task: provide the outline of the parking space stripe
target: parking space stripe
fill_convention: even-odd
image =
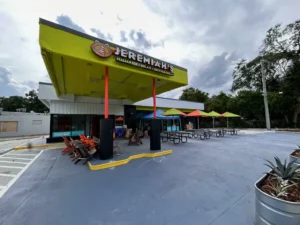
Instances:
[[[0,163],[11,163],[22,164],[26,165],[30,162],[27,163],[23,162],[18,162],[8,161],[0,160]],[[4,159],[2,158],[0,158],[0,159]]]
[[[35,156],[38,154],[28,154],[26,153],[22,154],[14,153],[10,153],[6,155],[11,156]]]
[[[21,160],[29,160],[29,161],[33,159],[24,158],[20,158],[10,157],[1,157],[1,159],[8,159]]]
[[[22,169],[25,167],[18,167],[10,166],[6,166],[0,165],[0,168],[7,168],[18,169]]]
[[[8,174],[6,174],[0,173],[0,176],[11,177],[16,177],[16,175]]]
[[[41,151],[32,159],[31,160],[31,161],[26,164],[26,165],[17,175],[13,176],[13,178],[2,190],[1,188],[0,195],[0,199],[9,189],[18,179],[26,170],[43,152],[43,150]],[[2,157],[1,159],[3,159]]]

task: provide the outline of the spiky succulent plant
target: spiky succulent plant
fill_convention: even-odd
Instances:
[[[268,160],[265,160],[269,163],[265,164],[265,165],[269,167],[273,172],[272,176],[273,175],[274,175],[278,178],[284,181],[287,180],[299,179],[299,174],[297,171],[299,168],[300,170],[300,166],[294,166],[292,161],[287,164],[286,159],[283,164],[280,159],[278,157],[274,157],[275,159],[275,164]]]
[[[266,185],[266,189],[267,188],[273,191],[274,192],[270,193],[272,195],[276,197],[286,196],[287,194],[288,189],[293,187],[298,185],[296,184],[298,183],[292,182],[290,183],[292,184],[287,184],[283,185],[278,179],[277,182],[273,183],[271,183],[268,185]]]

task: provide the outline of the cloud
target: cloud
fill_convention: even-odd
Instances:
[[[0,67],[0,85],[1,87],[0,92],[0,96],[6,96],[4,97],[15,95],[22,95],[22,96],[27,92],[33,89],[33,87],[37,85],[33,82],[21,83],[12,78],[12,71],[9,69],[4,67]]]
[[[67,15],[63,15],[57,16],[56,20],[59,24],[67,27],[78,31],[83,33],[87,33],[84,28],[80,26],[72,20],[72,18]],[[112,41],[113,41],[113,37],[110,33],[106,34],[100,31],[100,29],[95,28],[91,28],[90,31],[94,33],[99,38],[103,40]]]
[[[120,32],[120,41],[123,43],[127,43],[129,48],[131,48],[137,51],[143,52],[145,53],[151,49],[158,47],[164,47],[164,43],[162,40],[158,41],[153,41],[147,37],[146,33],[144,31],[140,30],[136,31],[137,30],[131,30],[128,32],[127,32],[123,30],[121,31]]]
[[[65,15],[61,14],[63,15],[57,16],[56,20],[59,24],[64,26],[78,31],[83,33],[87,33],[86,32],[82,27],[75,23],[73,21],[69,16]]]
[[[188,1],[182,0],[165,0],[163,6],[160,0],[132,0],[131,4],[121,0],[111,0],[101,5],[101,10],[98,9],[99,1],[93,0],[86,0],[85,4],[81,4],[74,1],[71,8],[68,1],[54,0],[44,0],[42,4],[36,4],[35,0],[19,1],[2,1],[0,13],[0,67],[11,69],[10,78],[22,85],[29,86],[34,82],[45,80],[44,76],[47,72],[41,56],[38,41],[39,31],[38,18],[41,17],[51,21],[56,21],[60,24],[85,33],[92,34],[125,46],[148,54],[152,56],[187,68],[189,73],[189,83],[213,92],[223,88],[227,90],[232,80],[229,71],[232,67],[230,63],[235,57],[251,58],[256,55],[268,28],[277,23],[290,23],[299,18],[300,0],[292,0],[193,0]],[[166,94],[174,96],[178,96],[179,89]],[[219,70],[211,66],[213,63]],[[229,56],[234,57],[228,61]],[[212,77],[205,76],[210,73]],[[1,77],[2,83],[5,78]]]
[[[232,84],[232,72],[236,62],[242,57],[235,52],[230,53],[224,52],[221,54],[213,57],[213,59],[206,64],[202,66],[188,59],[182,60],[182,64],[187,65],[190,69],[188,73],[196,74],[190,78],[188,86],[175,89],[166,93],[161,94],[160,96],[165,97],[172,98],[176,98],[176,99],[180,97],[183,90],[188,87],[192,87],[197,88],[203,91],[207,92],[212,95],[217,94],[221,91],[225,92],[229,92]]]
[[[111,34],[107,34],[107,35],[103,33],[98,29],[94,28],[89,29],[98,36],[97,37],[103,40],[112,41],[113,41],[113,38]]]
[[[193,76],[190,82],[191,86],[210,93],[215,95],[221,91],[228,92],[231,87],[232,83],[232,72],[234,67],[237,62],[241,57],[235,52],[230,53],[224,52],[220,55],[215,56],[207,65],[200,67],[197,71],[197,75]]]
[[[274,15],[276,8],[272,7],[267,7],[265,1],[261,0],[242,1],[226,0],[214,0],[210,1],[202,0],[190,0],[188,5],[184,0],[173,1],[169,0],[163,2],[167,7],[159,7],[161,1],[155,0],[145,0],[146,4],[156,13],[164,17],[167,23],[169,23],[174,32],[169,38],[173,38],[190,43],[197,43],[201,45],[207,45],[207,48],[216,47],[223,51],[237,51],[249,54],[254,54],[257,50],[258,44],[267,30],[272,24],[271,20]]]
[[[272,1],[266,0],[237,1],[233,0],[190,0],[188,4],[183,0],[165,0],[162,8],[160,0],[144,0],[149,9],[154,13],[161,17],[164,22],[168,26],[170,31],[167,38],[165,39],[166,45],[171,42],[180,43],[186,43],[186,47],[182,47],[183,55],[186,51],[190,55],[189,59],[186,55],[180,61],[182,66],[187,68],[189,72],[189,85],[214,94],[220,91],[229,91],[232,83],[232,74],[235,61],[240,58],[253,58],[257,53],[267,30],[272,26],[279,22],[288,23],[295,21],[298,16],[293,10],[293,16],[288,15],[290,10],[296,7],[300,8],[300,2],[296,0],[288,0],[289,3],[276,0]],[[287,12],[285,17],[282,11]],[[194,46],[194,51],[190,46]],[[280,8],[280,15],[278,13]],[[291,7],[287,6],[288,3]]]
[[[128,42],[129,39],[126,37],[126,32],[122,30],[121,32],[120,30],[120,41],[123,42]]]
[[[180,95],[181,97],[182,91],[187,87],[182,87],[175,89],[171,91],[158,95],[158,97],[163,97],[168,98],[179,99]]]
[[[31,20],[30,16],[23,18],[17,19],[15,14],[10,14],[8,10],[5,10],[5,3],[0,11],[0,28],[1,32],[0,39],[0,81],[0,95],[10,96],[11,95],[22,95],[28,90],[36,87],[33,83],[37,85],[37,81],[41,80],[42,76],[47,72],[41,56],[38,41],[38,17],[35,21],[35,26],[21,25],[19,21],[25,22],[28,24]]]
[[[146,38],[146,34],[144,32],[131,30],[129,34],[129,37],[134,43],[137,48],[150,49],[152,46],[152,42]]]

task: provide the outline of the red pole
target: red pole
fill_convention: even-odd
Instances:
[[[156,80],[157,79],[153,78],[152,88],[153,94],[153,103],[154,115],[154,119],[156,119]]]
[[[105,67],[105,89],[104,108],[105,119],[108,119],[108,67]]]

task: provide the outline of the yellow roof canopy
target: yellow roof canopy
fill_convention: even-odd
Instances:
[[[128,99],[134,101],[141,100],[152,96],[152,79],[156,77],[156,93],[160,94],[188,84],[188,79],[187,70],[178,66],[157,59],[97,38],[42,19],[40,19],[40,29],[39,40],[42,56],[57,95],[70,94],[102,98],[104,97],[104,83],[105,67],[108,67],[109,87],[109,99]]]

